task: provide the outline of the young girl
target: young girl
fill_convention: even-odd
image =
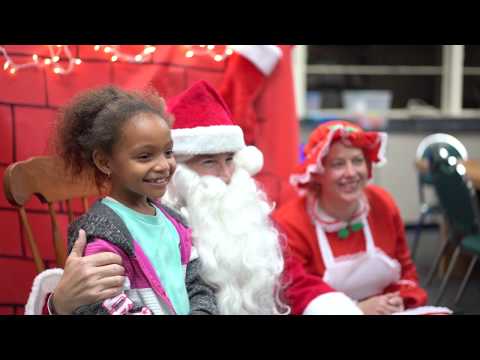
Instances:
[[[57,133],[57,144],[59,152],[74,174],[93,172],[96,185],[110,194],[95,203],[89,211],[70,225],[68,233],[69,253],[82,228],[86,233],[87,239],[86,255],[108,251],[121,256],[126,278],[123,294],[101,302],[79,307],[74,314],[212,314],[217,312],[214,293],[199,277],[197,260],[189,261],[191,257],[191,235],[179,216],[159,203],[174,172],[176,165],[172,150],[173,145],[170,133],[170,120],[164,109],[164,101],[152,92],[143,94],[123,91],[113,85],[81,94],[63,111]]]

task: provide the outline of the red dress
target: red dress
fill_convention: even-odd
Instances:
[[[286,293],[292,307],[293,313],[301,314],[313,299],[322,293],[325,283],[322,279],[325,272],[325,265],[319,248],[316,230],[313,221],[308,214],[305,197],[298,197],[277,210],[273,216],[280,229],[287,237],[288,244],[287,251],[295,263],[300,264],[295,266],[287,266],[286,272],[291,281]],[[415,266],[411,258],[405,235],[404,225],[397,207],[393,199],[386,191],[375,185],[368,185],[365,190],[365,194],[370,207],[367,219],[376,246],[391,258],[397,260],[401,267],[401,273],[400,280],[385,287],[383,293],[399,291],[404,300],[405,308],[412,308],[425,305],[427,300],[427,293],[418,285],[418,278]],[[366,251],[366,240],[363,231],[358,231],[350,234],[348,238],[342,239],[334,232],[326,233],[334,257],[358,254]]]

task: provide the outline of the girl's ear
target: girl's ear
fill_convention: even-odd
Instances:
[[[102,151],[97,149],[93,151],[92,155],[92,159],[96,167],[104,174],[108,177],[110,176],[111,172],[108,156]]]

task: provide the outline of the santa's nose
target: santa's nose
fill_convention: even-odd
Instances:
[[[226,184],[229,184],[231,180],[231,178],[233,174],[233,167],[228,164],[224,163],[222,164],[220,164],[218,174],[217,176],[223,180]]]

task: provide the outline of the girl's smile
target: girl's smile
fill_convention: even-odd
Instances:
[[[128,120],[122,128],[120,140],[113,146],[112,154],[108,156],[105,162],[109,172],[112,187],[111,196],[119,201],[132,208],[141,211],[151,211],[146,199],[160,199],[166,191],[169,182],[176,168],[176,163],[172,152],[173,144],[170,134],[170,130],[166,122],[160,116],[150,113],[140,113]]]

